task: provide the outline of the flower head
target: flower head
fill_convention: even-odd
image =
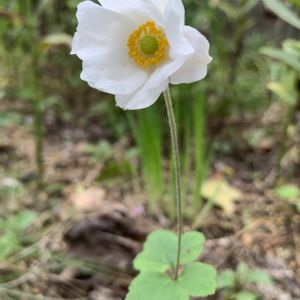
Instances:
[[[157,100],[161,93],[167,89],[169,83],[174,84],[189,83],[203,79],[207,73],[207,66],[210,62],[211,58],[208,53],[209,49],[209,44],[206,38],[194,28],[185,25],[185,14],[182,0],[99,0],[100,5],[88,0],[80,3],[77,10],[78,26],[73,41],[71,54],[76,54],[83,61],[83,70],[81,74],[81,79],[87,82],[93,88],[116,95],[116,104],[124,109],[141,109],[150,106]]]

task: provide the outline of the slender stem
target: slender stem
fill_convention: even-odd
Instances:
[[[176,204],[177,226],[177,232],[178,240],[177,251],[176,266],[175,264],[174,279],[178,279],[180,262],[181,248],[182,226],[182,213],[181,188],[180,165],[180,161],[178,141],[177,132],[176,122],[174,112],[170,91],[169,87],[164,93],[164,95],[166,106],[168,117],[170,132],[172,145],[172,149],[174,165],[175,169],[176,191]]]

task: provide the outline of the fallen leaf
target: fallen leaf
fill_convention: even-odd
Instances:
[[[235,201],[242,197],[241,191],[233,187],[227,183],[224,179],[217,178],[209,179],[203,183],[201,194],[210,201],[219,206],[223,209],[226,214],[232,215],[235,209]]]
[[[105,190],[101,188],[97,187],[92,187],[85,189],[81,187],[79,187],[75,192],[75,193],[71,195],[70,199],[76,210],[80,211],[81,212],[89,212],[93,211],[98,210],[101,208],[101,202],[103,201],[106,194]]]

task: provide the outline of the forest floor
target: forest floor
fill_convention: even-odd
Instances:
[[[3,284],[8,295],[15,295],[7,298],[0,292],[0,299],[18,299],[18,295],[23,295],[22,299],[86,299],[111,300],[124,299],[128,285],[136,274],[131,265],[132,260],[141,249],[144,240],[148,233],[157,228],[175,228],[161,212],[148,213],[143,201],[142,193],[133,182],[125,180],[121,176],[103,184],[96,181],[107,161],[103,160],[96,163],[83,149],[91,141],[85,129],[75,128],[62,128],[58,131],[48,135],[45,144],[45,171],[46,185],[43,191],[37,190],[34,151],[34,139],[29,125],[20,124],[1,127],[0,144],[0,217],[5,217],[23,210],[33,210],[39,213],[38,218],[27,232],[28,236],[34,236],[34,243],[23,247],[19,252],[0,262],[0,277],[6,275],[7,281],[1,279],[0,290]],[[273,278],[275,284],[254,286],[249,287],[261,295],[263,299],[300,300],[300,215],[292,204],[278,199],[273,192],[272,180],[269,182],[274,156],[272,152],[264,149],[224,159],[220,157],[215,158],[211,164],[210,177],[225,177],[230,173],[230,184],[241,192],[241,198],[234,202],[234,212],[230,215],[214,205],[200,223],[185,220],[185,229],[201,230],[207,238],[205,250],[201,260],[213,264],[218,270],[235,269],[240,262],[244,262],[250,267],[262,269]],[[118,160],[126,146],[126,142],[120,141],[114,145],[115,150],[107,160]],[[222,299],[218,293],[208,299]],[[257,167],[258,175],[253,180],[253,171]],[[35,298],[29,295],[42,295],[46,298]],[[15,187],[14,192],[8,192],[8,187]],[[245,161],[252,161],[251,168]]]

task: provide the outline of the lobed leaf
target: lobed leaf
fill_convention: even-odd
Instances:
[[[141,300],[139,299],[148,300],[188,300],[190,296],[203,297],[213,294],[216,288],[216,271],[209,265],[201,263],[193,263],[186,266],[183,272],[176,281],[170,278],[167,274],[158,272],[143,272],[134,279],[129,289],[129,292],[125,300]]]
[[[138,276],[134,279],[130,287],[129,292],[124,300],[185,300],[189,300],[189,295],[187,290],[181,288],[177,281],[173,280],[165,274],[161,273],[153,272],[143,272]]]
[[[182,289],[186,289],[189,293],[189,295],[196,297],[205,297],[214,294],[216,287],[216,273],[215,269],[211,266],[207,264],[198,262],[187,265],[184,271],[178,279],[178,283],[179,283]]]
[[[181,264],[185,264],[190,263],[196,260],[200,256],[203,251],[203,247],[205,240],[205,238],[203,234],[195,231],[191,231],[191,232],[184,233],[182,236],[181,257],[180,262]]]
[[[164,272],[170,267],[174,266],[176,259],[176,254],[177,238],[175,233],[169,231],[163,230],[157,230],[149,235],[144,245],[144,250],[136,258],[133,263],[135,268],[140,271],[159,271]]]
[[[134,261],[134,268],[140,271],[150,271],[163,272],[175,266],[177,255],[177,246],[178,240],[175,233],[165,230],[157,230],[149,235],[144,245],[144,250],[138,255]],[[203,244],[205,240],[204,235],[198,232],[188,232],[182,235],[181,257],[180,262],[182,265],[193,262],[199,257],[203,250]]]

